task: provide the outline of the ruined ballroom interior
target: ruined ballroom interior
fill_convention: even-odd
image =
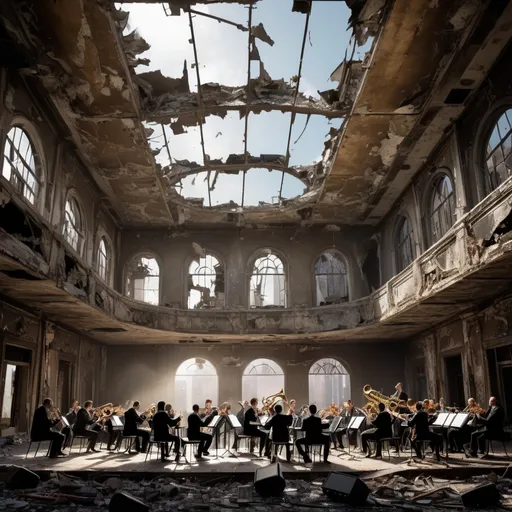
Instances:
[[[512,102],[511,63],[512,5],[511,1],[349,0],[337,2],[252,0],[144,2],[22,0],[0,3],[0,310],[2,435],[27,432],[35,407],[48,395],[66,412],[72,400],[121,403],[137,399],[145,406],[163,399],[184,409],[209,397],[216,403],[250,399],[252,394],[284,391],[299,404],[317,402],[320,407],[350,398],[362,405],[364,384],[390,395],[400,380],[410,396],[461,405],[471,396],[481,404],[496,394],[512,419],[512,214]],[[344,382],[334,390],[317,382]]]

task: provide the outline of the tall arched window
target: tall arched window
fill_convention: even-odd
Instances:
[[[200,358],[193,358],[185,361],[179,366],[176,372],[175,379],[173,408],[177,411],[181,411],[182,415],[186,418],[185,414],[192,411],[192,405],[197,404],[202,408],[206,399],[211,399],[214,405],[218,404],[218,377],[217,372],[213,365],[207,360]]]
[[[319,409],[328,407],[332,403],[339,404],[351,398],[350,377],[346,369],[338,360],[331,358],[327,358],[316,361],[309,370],[309,402],[315,404]]]
[[[512,108],[510,108],[502,114],[494,126],[487,143],[485,155],[486,164],[488,175],[488,184],[489,192],[497,187],[512,175]]]
[[[342,302],[348,300],[348,292],[346,268],[341,256],[337,251],[327,251],[322,253],[315,263],[316,302],[316,306]]]
[[[42,171],[39,158],[29,137],[25,130],[20,126],[13,126],[9,131],[6,138],[2,166],[2,175],[10,182],[20,195],[24,197],[30,204],[35,204],[40,190],[42,177]]]
[[[66,241],[74,250],[80,254],[82,254],[84,238],[84,229],[82,211],[76,198],[72,195],[66,200],[64,218],[63,234]]]
[[[447,175],[441,175],[434,183],[434,188],[431,203],[431,229],[433,242],[438,241],[450,228],[453,224],[455,219],[455,201],[452,183],[450,179]]]
[[[225,305],[224,282],[224,270],[223,266],[216,257],[210,254],[198,258],[191,263],[189,268],[188,285],[188,309],[214,308],[221,308]]]
[[[266,249],[261,251],[262,255],[255,260],[252,271],[250,283],[250,307],[256,308],[269,306],[286,307],[287,303],[286,290],[286,279],[283,262],[280,257],[273,253],[271,249]]]
[[[149,254],[143,254],[133,258],[128,265],[126,275],[126,295],[136,300],[154,305],[159,305],[159,287],[160,281],[159,270],[159,266],[153,255]]]
[[[98,273],[103,280],[108,283],[110,279],[110,274],[112,257],[111,250],[110,246],[105,238],[106,237],[102,237],[99,244],[98,248],[97,257],[97,267]]]
[[[281,391],[284,387],[284,373],[281,367],[275,362],[269,359],[256,359],[249,364],[244,370],[242,380],[242,396],[243,400],[250,400],[256,397],[260,402],[260,406],[263,397],[267,397]]]
[[[413,229],[411,224],[406,216],[400,216],[397,222],[397,228],[395,233],[396,261],[397,272],[399,272],[406,268],[414,259],[414,246]]]

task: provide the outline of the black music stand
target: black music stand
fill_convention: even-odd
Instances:
[[[366,418],[365,416],[353,416],[350,421],[347,427],[347,435],[349,431],[350,430],[354,430],[358,432],[362,425],[362,424]],[[348,454],[350,454],[350,439],[348,439]],[[340,456],[341,454],[337,455]]]
[[[241,428],[242,426],[236,415],[232,414],[224,416],[225,422],[230,428],[230,429]],[[225,429],[224,434],[225,451],[221,455],[222,458],[226,453],[229,453],[231,457],[238,458],[238,456],[231,451],[229,447],[229,436],[226,441],[227,433],[227,429]]]
[[[215,458],[218,459],[219,441],[219,427],[221,426],[222,422],[223,416],[217,415],[212,418],[212,419],[208,425],[204,426],[204,428],[210,428],[214,429],[215,435],[216,450],[216,454]]]
[[[448,430],[457,416],[457,413],[440,413],[433,424],[430,426],[440,428],[442,429],[443,442],[446,446],[446,459],[448,459],[449,452],[448,439]]]

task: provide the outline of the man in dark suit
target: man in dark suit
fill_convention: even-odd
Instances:
[[[245,412],[244,419],[244,434],[252,437],[256,437],[260,438],[259,455],[261,458],[263,451],[263,449],[266,444],[267,434],[259,429],[257,425],[252,425],[251,422],[254,423],[258,422],[257,411],[258,399],[254,398],[250,400],[251,407]],[[251,438],[251,445],[250,450],[252,454],[254,448],[253,441]],[[265,456],[269,456],[271,454],[266,450]]]
[[[422,457],[420,446],[420,441],[430,441],[431,446],[435,451],[436,457],[439,462],[440,458],[440,449],[443,443],[441,435],[431,432],[429,428],[429,416],[427,412],[423,410],[423,406],[421,402],[416,402],[416,412],[412,418],[408,422],[408,426],[415,431],[415,437],[412,441],[413,447],[415,448],[417,457],[420,458]]]
[[[145,418],[141,417],[138,412],[140,405],[140,401],[134,401],[133,406],[124,413],[125,420],[123,432],[123,436],[136,436],[135,444],[137,452],[146,453],[150,437],[150,433],[148,431],[137,428],[145,421]],[[142,448],[141,446],[139,438],[142,438]]]
[[[100,451],[95,449],[95,446],[99,431],[86,427],[94,425],[96,421],[91,414],[93,402],[89,400],[84,402],[84,406],[78,411],[76,421],[73,427],[73,432],[75,436],[87,437],[89,440],[86,452],[98,452]]]
[[[271,419],[267,421],[264,427],[267,430],[272,429],[272,438],[273,442],[282,443],[286,443],[286,458],[289,463],[291,459],[290,435],[289,428],[293,421],[292,415],[286,415],[282,414],[282,406],[278,404],[274,407],[275,414]],[[269,451],[269,447],[267,447],[267,452]]]
[[[318,444],[324,446],[324,463],[328,463],[330,440],[330,436],[323,434],[322,430],[328,428],[329,424],[323,424],[320,418],[315,416],[317,412],[317,407],[313,404],[309,406],[310,417],[304,419],[302,423],[301,431],[305,431],[305,437],[297,440],[295,443],[299,453],[303,458],[306,463],[311,462],[311,458],[309,456],[309,445]]]
[[[46,398],[41,406],[36,409],[35,411],[31,428],[31,441],[36,442],[49,440],[52,441],[49,457],[54,458],[65,455],[62,451],[62,446],[65,439],[64,435],[58,432],[53,431],[50,429],[60,421],[58,419],[54,420],[50,419],[49,415],[49,411],[53,405],[51,398]]]
[[[197,459],[201,459],[203,455],[209,456],[208,450],[211,445],[213,437],[209,434],[201,431],[201,427],[207,426],[218,413],[217,411],[212,411],[207,417],[206,415],[204,422],[199,415],[199,405],[195,404],[193,406],[193,412],[188,417],[188,424],[187,435],[189,440],[200,441],[197,454],[195,455]]]
[[[161,459],[164,460],[164,457],[169,457],[168,442],[173,442],[175,446],[174,451],[176,455],[175,461],[179,462],[183,445],[182,439],[170,433],[169,429],[177,426],[181,419],[181,417],[172,418],[170,414],[165,410],[166,406],[164,400],[157,403],[157,411],[153,417],[152,423],[153,427],[154,440],[160,442],[166,442],[165,447],[165,456],[163,449],[161,453]]]
[[[385,411],[385,406],[382,402],[378,404],[379,412],[376,418],[371,423],[376,428],[372,428],[363,432],[361,436],[362,442],[362,452],[367,453],[366,457],[371,457],[371,452],[368,443],[369,440],[375,440],[377,445],[376,450],[376,457],[381,457],[381,439],[386,438],[392,438],[392,418],[389,412]]]
[[[398,400],[407,402],[408,398],[407,392],[406,394],[403,389],[403,384],[400,382],[396,384],[395,388],[395,392],[392,396],[392,397],[397,399]]]
[[[473,457],[477,457],[477,448],[481,454],[485,453],[485,441],[488,439],[494,439],[499,440],[503,439],[504,433],[503,426],[505,418],[504,410],[499,404],[498,406],[496,397],[491,397],[489,401],[489,407],[485,414],[476,416],[478,422],[485,424],[484,428],[477,430],[471,434],[471,441],[470,445],[464,445],[466,455]]]

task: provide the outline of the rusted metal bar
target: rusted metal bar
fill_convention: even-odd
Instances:
[[[190,8],[189,7],[188,12],[193,14],[202,16],[213,19],[219,22],[224,23],[231,25],[244,32],[248,30],[250,31],[250,24],[248,28],[244,26],[220,17],[214,16],[214,15],[199,11]],[[252,4],[252,0],[251,1],[251,6]]]
[[[248,104],[250,99],[250,82],[251,76],[250,72],[251,58],[250,56],[251,52],[251,45],[252,37],[251,39],[252,16],[252,6],[253,8],[252,1],[249,5],[248,25],[249,29],[248,42],[247,67],[247,76],[246,99],[246,104]],[[248,152],[247,148],[248,144],[248,122],[250,110],[246,107],[245,117],[244,136],[244,146],[245,164],[248,165]],[[242,179],[242,190],[241,207],[244,207],[245,192],[246,172],[244,169]]]

